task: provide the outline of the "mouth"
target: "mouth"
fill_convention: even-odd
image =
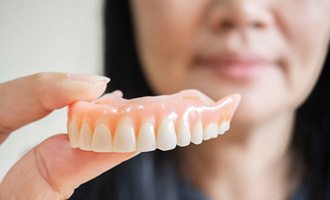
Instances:
[[[211,71],[212,74],[225,78],[243,81],[247,81],[252,80],[264,74],[267,70],[276,66],[278,64],[271,59],[265,57],[250,53],[228,53],[224,54],[223,53],[219,54],[211,54],[204,56],[199,56],[195,61],[195,66],[203,67]]]

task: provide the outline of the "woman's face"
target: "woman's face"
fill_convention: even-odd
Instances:
[[[252,124],[259,123],[265,120],[269,120],[281,114],[294,111],[305,99],[310,92],[320,74],[330,38],[330,0],[187,0],[132,0],[131,4],[135,26],[138,49],[145,74],[154,92],[160,94],[173,93],[183,89],[195,88],[200,90],[216,100],[228,94],[237,92],[242,94],[242,101],[235,119],[236,121]]]

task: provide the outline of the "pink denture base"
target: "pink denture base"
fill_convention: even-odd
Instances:
[[[230,95],[223,98],[216,102],[197,90],[185,90],[172,95],[164,95],[152,97],[143,97],[129,100],[122,98],[121,92],[116,92],[108,94],[94,101],[90,102],[79,101],[69,106],[68,117],[69,115],[69,121],[74,120],[80,125],[85,122],[89,124],[93,130],[97,123],[103,123],[107,125],[113,133],[118,123],[124,119],[129,119],[132,121],[134,128],[139,128],[144,121],[148,120],[154,123],[155,126],[158,126],[159,121],[165,117],[167,117],[172,120],[176,124],[181,121],[193,124],[200,121],[204,124],[215,122],[230,121],[240,101],[240,95],[236,94]]]

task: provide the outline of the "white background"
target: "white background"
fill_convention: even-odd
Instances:
[[[27,1],[23,0],[0,0],[0,83],[21,76],[44,71],[54,71],[76,73],[85,73],[102,74],[103,29],[102,31],[103,0],[31,0]],[[8,170],[16,161],[21,156],[33,146],[48,137],[57,133],[61,133],[66,132],[66,110],[62,109],[54,112],[46,118],[15,131],[0,147],[0,181]]]

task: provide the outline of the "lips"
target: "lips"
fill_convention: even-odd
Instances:
[[[225,54],[210,54],[205,56],[201,56],[196,59],[196,64],[201,67],[205,67],[210,70],[215,74],[225,78],[227,78],[245,81],[254,79],[261,75],[268,69],[275,66],[274,62],[270,59],[250,53],[237,53]]]

